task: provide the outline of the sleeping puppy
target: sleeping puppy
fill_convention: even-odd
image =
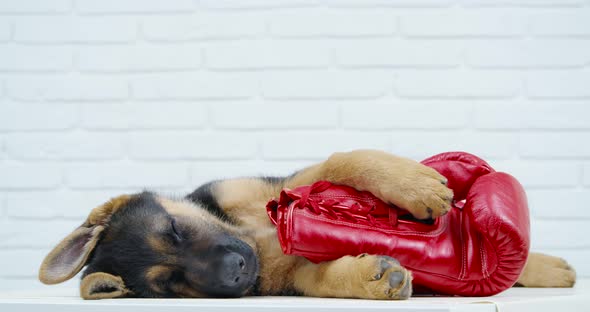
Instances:
[[[376,255],[345,256],[336,260],[314,264],[302,257],[284,255],[279,244],[275,228],[266,215],[265,205],[270,198],[277,196],[284,187],[292,188],[324,180],[369,191],[382,200],[407,209],[417,219],[435,218],[445,214],[451,207],[452,191],[446,187],[446,179],[434,170],[411,160],[374,150],[360,150],[351,152],[334,154],[329,159],[284,178],[244,178],[211,182],[200,187],[182,199],[171,199],[149,192],[120,196],[92,210],[86,221],[69,235],[48,254],[40,268],[39,279],[45,284],[56,284],[71,278],[84,268],[80,289],[82,298],[89,299],[124,297],[235,297],[251,295],[298,295],[326,297],[380,299],[405,299],[411,296],[411,274],[391,257]],[[531,253],[517,285],[532,287],[572,287],[575,281],[575,273],[564,260],[546,255]]]

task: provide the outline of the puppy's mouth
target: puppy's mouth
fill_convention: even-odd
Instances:
[[[242,251],[246,255],[242,254],[247,261],[247,268],[246,266],[247,273],[244,274],[244,276],[247,280],[247,286],[241,296],[254,293],[258,282],[259,272],[260,271],[259,262],[258,247],[256,241],[251,233],[243,232],[238,236],[240,241],[244,243]]]
[[[246,261],[244,271],[242,272],[242,276],[245,280],[244,283],[245,289],[242,295],[244,295],[252,291],[258,280],[259,270],[260,270],[259,263],[259,258],[254,248],[251,247],[247,242],[246,244],[249,248],[242,254]]]
[[[253,293],[255,290],[257,285],[259,272],[259,263],[258,258],[256,254],[255,253],[251,261],[251,263],[252,261],[251,268],[247,268],[249,272],[244,274],[244,278],[246,278],[246,285],[245,289],[241,295],[242,296]]]

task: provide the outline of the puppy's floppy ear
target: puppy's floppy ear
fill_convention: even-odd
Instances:
[[[105,229],[113,213],[127,203],[132,197],[129,195],[123,195],[112,199],[108,202],[92,210],[86,221],[60,242],[45,258],[39,270],[39,280],[46,284],[56,284],[70,279],[82,269],[99,240],[101,232]]]
[[[104,226],[97,225],[90,227],[81,226],[75,230],[53,249],[45,258],[39,270],[39,280],[45,284],[58,284],[71,278],[79,272],[85,264],[87,259],[99,240],[99,234],[104,230]]]
[[[83,278],[80,285],[80,294],[83,299],[104,299],[124,297],[129,295],[132,293],[126,287],[121,277],[101,272],[96,272],[88,275]]]

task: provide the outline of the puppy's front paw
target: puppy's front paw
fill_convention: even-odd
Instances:
[[[363,254],[358,256],[355,263],[358,267],[356,268],[360,274],[358,284],[353,286],[359,288],[355,291],[356,297],[368,299],[395,299],[397,300],[410,298],[412,291],[411,283],[412,279],[411,272],[400,266],[399,262],[395,259],[387,256],[379,256]]]
[[[576,274],[574,270],[564,259],[539,253],[530,253],[527,263],[517,283],[526,287],[573,287],[576,280]]]
[[[453,193],[446,185],[448,180],[435,170],[413,160],[392,155],[381,151],[369,150],[358,150],[347,153],[335,153],[324,165],[324,171],[323,176],[332,181],[355,187],[356,189],[369,191],[382,200],[407,210],[419,219],[435,218],[444,215],[450,210]]]
[[[432,168],[423,165],[412,161],[404,164],[403,168],[398,168],[392,175],[394,182],[386,189],[382,191],[389,202],[407,210],[415,217],[419,219],[424,219],[435,218],[444,215],[450,210],[453,197],[453,191],[447,187],[447,179]]]

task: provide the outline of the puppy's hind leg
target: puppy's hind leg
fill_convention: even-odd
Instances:
[[[517,282],[516,286],[533,287],[573,287],[576,280],[576,274],[572,267],[564,260],[560,258],[539,253],[530,253],[526,265]]]

